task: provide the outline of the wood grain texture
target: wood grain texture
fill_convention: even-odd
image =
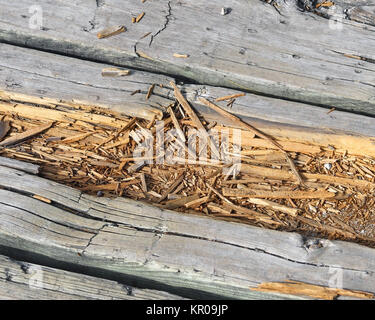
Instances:
[[[132,277],[153,283],[160,288],[167,287],[169,292],[177,292],[184,297],[194,291],[202,297],[212,294],[223,297],[243,299],[266,298],[289,298],[293,296],[260,293],[248,289],[262,282],[281,281],[287,279],[328,286],[334,272],[342,273],[344,288],[371,292],[375,292],[374,269],[374,249],[346,242],[317,239],[307,239],[295,233],[288,233],[269,230],[159,209],[149,205],[124,198],[111,199],[89,196],[63,185],[12,169],[0,166],[0,185],[5,189],[0,191],[0,246],[27,251],[59,261],[115,273],[126,278]],[[52,200],[50,204],[31,198],[34,193]]]
[[[71,103],[106,107],[126,114],[149,118],[157,112],[167,112],[167,107],[174,99],[173,91],[169,84],[171,78],[133,70],[130,75],[123,77],[101,77],[101,70],[110,66],[13,46],[0,43],[0,98],[35,103],[52,107],[63,105],[70,107]],[[369,155],[375,155],[375,146],[371,137],[375,137],[375,118],[338,111],[328,114],[326,109],[306,104],[261,96],[248,93],[235,100],[231,107],[227,107],[225,101],[217,104],[271,135],[283,139],[302,141],[325,146],[332,145],[339,149],[361,154],[365,152]],[[205,85],[192,85],[186,84],[179,87],[196,111],[206,119],[220,124],[233,125],[199,102],[199,98],[213,99],[227,95],[237,94],[241,91]],[[146,101],[147,91],[151,83],[163,84],[163,88],[156,84],[150,99]],[[133,91],[140,88],[142,92],[131,96]]]
[[[0,166],[8,167],[29,173],[34,174],[38,174],[39,172],[39,166],[37,165],[21,161],[0,156]]]
[[[3,9],[0,14],[0,39],[5,42],[112,64],[182,77],[206,84],[234,88],[314,104],[340,108],[347,110],[374,114],[374,59],[371,54],[374,45],[373,26],[343,19],[340,31],[330,27],[329,20],[315,14],[298,10],[295,0],[285,1],[279,13],[274,7],[258,0],[232,0],[225,4],[233,10],[223,17],[220,13],[222,4],[200,0],[193,3],[184,1],[137,1],[124,3],[119,0],[107,0],[98,7],[94,1],[73,0],[61,2],[43,0],[38,2],[43,17],[42,28],[34,28],[35,11],[26,0],[10,4],[2,0],[1,4]],[[126,24],[127,31],[119,35],[105,39],[97,39],[96,33],[105,27]],[[147,12],[139,23],[131,24],[131,16],[140,12]],[[175,52],[190,55],[185,60],[173,56]],[[364,59],[352,59],[347,55],[356,55]],[[150,31],[149,37],[141,38]]]
[[[135,288],[113,281],[61,270],[11,259],[0,254],[0,299],[3,300],[146,300],[180,300],[181,297],[160,291]]]
[[[168,83],[173,78],[135,70],[130,70],[130,75],[121,77],[105,77],[101,76],[102,69],[108,67],[107,65],[69,58],[53,54],[22,48],[18,48],[0,43],[0,91],[5,90],[12,99],[18,100],[25,96],[41,97],[40,103],[66,104],[73,103],[85,105],[94,105],[112,109],[117,111],[147,119],[151,119],[153,114],[160,112],[160,105],[165,105],[170,102],[165,96],[165,89],[156,86],[153,94],[146,102],[145,95],[150,84]],[[138,94],[130,95],[136,90],[141,90]]]

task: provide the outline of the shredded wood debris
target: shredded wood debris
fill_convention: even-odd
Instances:
[[[213,109],[233,121],[233,127],[224,126],[217,117],[215,122],[210,122],[198,115],[175,84],[171,82],[176,100],[164,108],[163,127],[155,117],[150,120],[127,117],[110,110],[73,104],[67,105],[42,105],[38,103],[0,100],[0,155],[38,164],[43,177],[65,184],[90,194],[109,197],[121,196],[151,203],[158,207],[230,221],[235,221],[271,229],[298,232],[305,235],[352,241],[375,247],[375,159],[369,156],[352,155],[350,151],[338,152],[334,148],[294,141],[279,140],[269,136],[215,105]],[[208,143],[191,143],[191,129],[199,129]],[[236,154],[234,140],[235,128],[240,128],[241,146]],[[239,164],[227,163],[224,156],[238,156]],[[234,96],[224,96],[219,99],[224,105]],[[35,199],[48,203],[49,199],[34,194]],[[163,153],[155,154],[157,144],[163,146]],[[153,138],[152,145],[143,145],[149,138]],[[199,157],[203,152],[205,146],[208,154],[203,158]],[[213,106],[212,102],[201,99],[207,106]],[[296,171],[303,181],[302,185],[296,178]],[[291,169],[291,162],[295,165],[295,170]],[[142,144],[141,152],[135,153]],[[228,142],[223,138],[228,134]]]

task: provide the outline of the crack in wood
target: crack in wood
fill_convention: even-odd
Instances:
[[[170,21],[170,17],[172,16],[172,12],[171,1],[168,1],[167,5],[168,7],[167,11],[167,15],[165,17],[165,22],[162,28],[158,30],[155,34],[151,35],[151,38],[149,43],[149,47],[151,47],[152,44],[155,37],[156,37],[162,32],[166,29]]]

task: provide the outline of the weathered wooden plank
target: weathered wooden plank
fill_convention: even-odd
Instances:
[[[10,98],[19,101],[25,101],[50,106],[78,103],[105,107],[142,117],[150,118],[154,113],[149,110],[166,111],[167,106],[174,101],[174,96],[169,84],[170,78],[137,71],[132,71],[130,75],[125,77],[101,77],[101,70],[110,66],[8,45],[0,44],[0,61],[3,61],[0,72],[0,95],[3,99]],[[230,108],[226,106],[225,101],[218,104],[275,137],[298,141],[303,141],[325,146],[332,145],[339,149],[349,150],[353,153],[365,152],[369,155],[375,155],[374,145],[371,139],[362,136],[375,137],[375,122],[374,118],[337,111],[327,114],[326,109],[306,104],[261,96],[248,93],[236,99]],[[235,90],[217,87],[185,84],[181,89],[195,109],[207,119],[216,121],[220,124],[230,124],[216,113],[201,105],[198,99],[202,97],[211,99],[240,92]],[[149,100],[145,99],[149,87],[153,81],[164,86],[155,86],[154,91]],[[141,94],[131,95],[129,94],[138,88],[142,88]]]
[[[28,99],[24,96],[34,96],[33,103],[37,102],[39,96],[42,104],[55,103],[66,104],[73,103],[85,105],[94,105],[113,109],[127,114],[149,119],[155,114],[159,113],[160,105],[167,105],[170,101],[164,97],[166,90],[157,85],[152,96],[146,102],[145,95],[150,85],[168,83],[172,78],[131,69],[129,76],[115,77],[103,77],[101,73],[103,68],[110,67],[106,65],[79,60],[23,48],[18,48],[0,43],[1,50],[0,57],[0,90],[6,90],[9,96],[15,100]],[[135,90],[140,90],[138,94],[131,95]]]
[[[0,157],[0,166],[2,166],[16,169],[33,174],[38,174],[39,172],[39,166],[37,165],[21,161],[4,157]]]
[[[202,217],[180,214],[123,198],[112,199],[92,197],[53,182],[6,167],[0,167],[0,185],[13,191],[0,190],[0,244],[5,247],[29,251],[58,261],[67,262],[156,283],[158,287],[168,286],[169,290],[185,296],[197,291],[202,296],[209,294],[234,298],[287,298],[285,296],[261,294],[248,289],[262,282],[279,281],[289,279],[326,286],[332,285],[332,276],[339,274],[343,288],[375,292],[375,253],[373,249],[351,243],[301,237],[297,234],[274,231]],[[30,197],[35,193],[52,200],[51,205]]]
[[[182,299],[181,297],[161,291],[135,288],[113,281],[43,266],[11,259],[0,254],[0,299],[21,300],[122,300],[167,300],[171,299],[176,300]]]
[[[295,0],[287,0],[281,9],[283,16],[272,6],[258,0],[229,1],[226,5],[232,9],[225,17],[220,14],[222,3],[198,1],[193,3],[180,1],[137,1],[124,4],[121,0],[106,0],[103,5],[97,6],[95,2],[73,0],[58,3],[48,0],[38,1],[38,7],[31,7],[27,1],[19,1],[9,6],[6,1],[1,0],[2,9],[0,16],[0,40],[7,42],[113,64],[183,77],[209,85],[223,86],[321,105],[374,114],[374,60],[370,53],[374,45],[373,27],[344,19],[339,29],[331,26],[328,20],[315,14],[298,11]],[[107,27],[126,24],[127,32],[105,39],[96,39],[97,32]],[[147,13],[139,23],[131,24],[131,17],[138,12]],[[187,59],[173,57],[174,53],[189,54]],[[41,16],[41,25],[36,24]],[[353,54],[361,59],[352,59]],[[69,24],[69,33],[65,32]],[[150,32],[150,36],[141,37]]]

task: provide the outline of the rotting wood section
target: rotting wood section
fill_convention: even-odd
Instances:
[[[0,144],[6,147],[0,150],[2,155],[40,164],[42,176],[74,187],[89,193],[108,196],[125,196],[137,200],[143,200],[163,207],[220,218],[240,221],[268,228],[306,233],[311,232],[326,237],[356,241],[373,246],[375,230],[370,222],[374,214],[372,193],[375,188],[375,160],[364,152],[362,156],[352,156],[352,150],[348,149],[342,153],[334,148],[297,142],[265,139],[265,135],[253,127],[248,132],[246,123],[241,122],[241,144],[238,156],[241,163],[237,168],[229,152],[230,145],[234,145],[234,129],[217,124],[221,119],[211,123],[202,118],[187,116],[177,104],[170,104],[175,111],[175,123],[168,116],[163,119],[166,126],[161,129],[153,120],[149,121],[127,117],[106,109],[70,104],[70,108],[48,106],[3,102],[1,113],[12,129]],[[198,148],[192,144],[184,145],[195,125],[206,131],[206,136],[218,145],[219,133],[222,137],[220,158],[212,158],[212,153],[196,160]],[[191,114],[196,115],[176,86],[179,100]],[[179,127],[184,138],[179,142],[170,131],[175,126]],[[188,160],[180,152],[185,150],[194,154]],[[36,193],[35,198],[47,202],[52,200]],[[141,142],[148,137],[153,137],[152,145]],[[161,130],[165,136],[159,143],[157,137]],[[12,178],[9,183],[4,181],[4,185],[12,189]],[[228,117],[236,126],[238,118]],[[149,164],[147,160],[162,160]],[[227,132],[229,141],[223,143]],[[289,162],[285,157],[285,152],[289,153]],[[179,152],[176,143],[183,147]],[[296,179],[296,172],[303,183]],[[294,166],[291,172],[290,161]]]
[[[192,297],[202,297],[212,294],[223,297],[240,298],[287,298],[288,296],[251,291],[248,287],[255,287],[262,282],[292,280],[327,286],[333,269],[342,272],[344,288],[374,292],[374,249],[344,242],[305,238],[293,233],[285,233],[199,217],[178,214],[124,198],[110,199],[91,197],[71,188],[10,168],[0,167],[1,181],[14,181],[12,188],[0,191],[1,206],[0,239],[2,247],[22,250],[60,262],[67,262],[79,266],[86,266],[99,271],[151,286]],[[52,200],[51,204],[41,202],[31,197],[35,192]]]
[[[49,106],[60,106],[68,110],[73,105],[105,107],[129,115],[150,120],[155,114],[159,117],[169,104],[174,101],[173,91],[169,84],[173,78],[132,70],[128,76],[120,77],[102,77],[101,70],[110,66],[8,45],[0,44],[1,69],[0,74],[0,99],[26,102]],[[238,98],[228,108],[226,100],[218,104],[273,136],[289,140],[310,142],[316,144],[334,145],[337,150],[351,149],[353,154],[365,152],[369,155],[375,155],[372,137],[375,137],[375,122],[373,118],[337,111],[327,114],[325,109],[305,104],[264,97],[248,93]],[[180,88],[194,108],[208,120],[217,121],[219,117],[200,103],[199,98],[215,98],[238,93],[238,91],[205,85],[184,85]],[[148,100],[146,96],[148,89],[153,83],[157,84]],[[227,125],[231,123],[225,119],[220,118],[220,123]]]
[[[295,0],[285,1],[279,11],[269,4],[256,0],[228,3],[232,10],[225,17],[220,14],[221,4],[202,1],[192,3],[180,1],[152,1],[127,3],[127,8],[118,0],[106,0],[101,7],[84,1],[66,1],[62,4],[52,3],[46,0],[39,3],[43,13],[43,26],[40,30],[29,28],[30,13],[26,11],[30,4],[20,1],[9,6],[4,2],[1,14],[0,39],[5,42],[111,64],[167,74],[205,84],[239,89],[285,99],[373,114],[374,101],[374,59],[369,55],[374,45],[373,26],[343,19],[341,31],[330,27],[327,19],[311,12],[300,12]],[[107,39],[96,39],[97,32],[111,26],[126,24],[127,31]],[[139,23],[130,23],[134,12],[146,13]],[[174,57],[175,53],[189,55],[184,59]],[[196,18],[203,15],[204,19],[197,25]],[[186,37],[181,40],[181,30],[185,30]],[[66,33],[66,21],[69,21],[69,34]]]

